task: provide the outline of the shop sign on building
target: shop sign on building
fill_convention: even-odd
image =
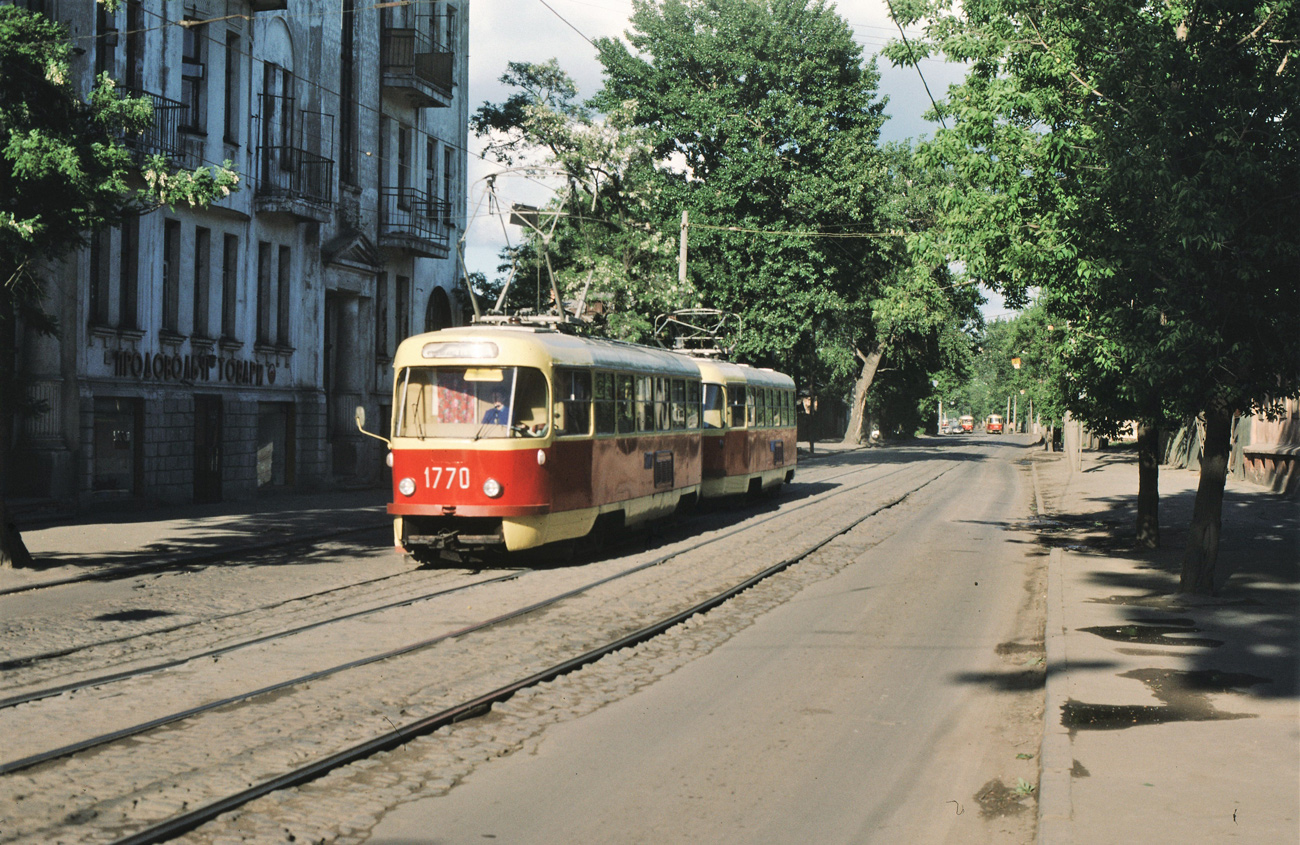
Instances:
[[[106,355],[114,377],[171,382],[199,382],[222,383],[239,386],[274,386],[277,378],[277,366],[273,363],[264,363],[249,359],[211,354],[183,355],[176,353],[113,350]]]

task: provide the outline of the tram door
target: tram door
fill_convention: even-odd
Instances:
[[[222,397],[215,395],[195,395],[194,466],[194,501],[199,503],[222,501]]]

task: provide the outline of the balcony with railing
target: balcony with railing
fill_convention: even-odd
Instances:
[[[263,94],[261,100],[259,142],[257,155],[255,203],[257,212],[289,214],[300,219],[327,222],[332,212],[334,192],[334,160],[313,149],[308,139],[323,141],[332,137],[332,115],[298,111],[293,98]]]
[[[449,254],[451,227],[449,202],[433,197],[413,188],[387,187],[380,189],[380,217],[379,246],[403,249],[423,257],[444,258]]]
[[[453,66],[455,56],[449,46],[436,43],[417,28],[409,27],[384,27],[381,40],[381,55],[382,83],[385,88],[405,94],[416,108],[438,108],[451,106],[454,83]]]
[[[188,107],[183,103],[150,92],[137,89],[119,88],[123,97],[148,99],[153,107],[152,123],[141,132],[124,134],[122,143],[137,156],[163,155],[174,164],[180,163],[186,154],[181,128],[188,118]]]

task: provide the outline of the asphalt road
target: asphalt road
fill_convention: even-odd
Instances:
[[[1023,447],[989,437],[948,440],[935,452],[971,458],[928,488],[842,538],[853,564],[761,616],[717,649],[636,694],[548,730],[527,750],[484,764],[444,796],[418,799],[390,811],[371,832],[371,843],[774,842],[1027,843],[1033,841],[1041,709],[1041,582],[1045,556],[1025,527],[1034,500]]]

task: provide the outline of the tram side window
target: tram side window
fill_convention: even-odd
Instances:
[[[556,369],[557,406],[555,410],[557,435],[585,435],[590,433],[592,387],[592,377],[590,372],[581,370]]]
[[[669,430],[669,379],[661,377],[653,378],[654,386],[654,408],[655,430],[660,431]]]
[[[548,433],[550,404],[548,400],[548,390],[546,381],[541,371],[531,368],[519,368],[517,382],[515,386],[515,400],[510,422],[511,426],[511,436],[544,436]]]
[[[745,387],[735,386],[728,389],[731,400],[731,428],[745,428],[747,397],[747,391]]]
[[[677,430],[686,428],[686,383],[684,379],[671,379],[670,384],[670,424],[672,429]]]
[[[594,377],[594,404],[595,430],[597,434],[611,434],[615,432],[614,388],[614,374],[603,372],[595,372]]]
[[[794,395],[792,391],[785,391],[785,398],[786,411],[785,424],[786,427],[793,427],[796,423],[796,417],[794,399]]]
[[[725,424],[726,404],[726,392],[722,385],[707,383],[703,384],[703,428],[722,428]]]
[[[776,408],[775,399],[775,391],[769,388],[763,390],[764,398],[764,425],[771,428],[775,423]]]
[[[635,432],[636,421],[634,411],[634,401],[635,393],[633,376],[620,374],[616,378],[617,400],[617,429],[619,433],[628,433]]]
[[[753,387],[746,387],[746,426],[753,427],[757,425],[757,390]]]
[[[687,382],[686,428],[694,430],[701,428],[701,383],[692,380]]]
[[[649,432],[654,430],[653,383],[651,376],[636,376],[636,416],[637,430],[641,432]]]

